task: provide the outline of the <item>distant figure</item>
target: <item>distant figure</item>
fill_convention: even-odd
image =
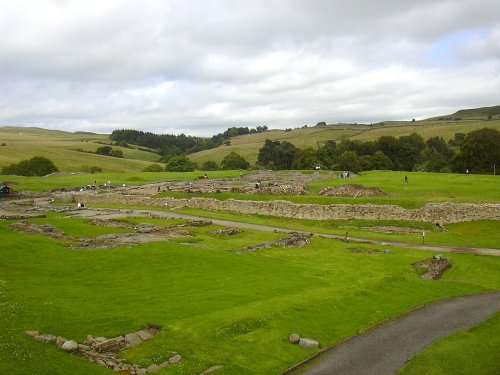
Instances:
[[[159,186],[158,185],[157,191],[160,192],[161,187]]]
[[[258,189],[260,188],[261,182],[260,181],[255,184],[255,188]]]
[[[467,168],[465,173],[467,174],[465,175],[469,175],[470,172],[468,168]]]
[[[408,178],[405,174],[404,179],[404,183],[407,184],[408,182]]]
[[[243,176],[243,173],[240,173],[240,178],[244,177]]]
[[[84,208],[85,206],[82,202],[78,202],[77,206],[80,210],[80,208]]]

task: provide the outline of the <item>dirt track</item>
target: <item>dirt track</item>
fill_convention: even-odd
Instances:
[[[394,321],[377,327],[362,335],[355,336],[338,345],[327,349],[314,359],[314,363],[303,372],[301,367],[288,371],[283,374],[300,373],[310,375],[330,375],[334,374],[351,375],[378,375],[395,374],[413,357],[437,340],[461,330],[467,330],[487,319],[496,312],[500,310],[500,292],[474,295],[447,300],[427,305],[411,312]]]

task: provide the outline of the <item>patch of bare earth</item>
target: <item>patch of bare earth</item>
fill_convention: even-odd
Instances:
[[[367,187],[357,184],[348,184],[332,187],[328,187],[320,191],[319,195],[327,196],[350,197],[366,197],[383,196],[387,196],[387,193],[383,192],[383,191],[376,187]]]

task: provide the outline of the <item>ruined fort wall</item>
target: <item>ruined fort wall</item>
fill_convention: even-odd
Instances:
[[[169,208],[173,209],[182,208],[192,208],[219,211],[225,211],[244,214],[257,214],[301,219],[322,220],[355,219],[398,220],[413,220],[444,224],[480,220],[500,220],[500,204],[482,204],[428,203],[420,209],[406,209],[393,205],[355,204],[335,204],[331,205],[297,204],[286,201],[270,201],[220,200],[209,198],[188,198],[182,199],[141,197],[136,195],[132,196],[127,196],[110,193],[103,194],[83,193],[78,193],[73,196],[73,201],[81,201],[87,203],[102,203],[127,204]]]

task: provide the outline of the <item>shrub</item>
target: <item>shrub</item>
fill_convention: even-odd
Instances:
[[[28,160],[23,160],[17,164],[12,164],[2,169],[2,174],[9,175],[34,176],[44,176],[58,171],[57,167],[54,164],[50,159],[44,157],[36,156]]]
[[[123,151],[121,150],[112,150],[111,154],[109,155],[113,157],[123,158]]]
[[[218,164],[214,161],[207,161],[203,163],[201,169],[206,171],[210,171],[217,170],[218,168]]]
[[[244,159],[243,157],[238,154],[234,152],[229,153],[231,154],[226,155],[222,161],[221,164],[222,169],[227,170],[245,169],[246,170],[249,166],[249,162]]]
[[[113,150],[112,147],[108,146],[102,146],[98,148],[97,147],[96,154],[102,155],[109,156],[110,156]]]
[[[161,165],[157,164],[151,164],[149,165],[142,170],[145,172],[161,172],[165,170]]]
[[[194,170],[196,166],[190,159],[183,155],[178,155],[180,156],[175,156],[170,158],[167,164],[165,169],[168,171],[173,172],[183,172],[192,171]]]

